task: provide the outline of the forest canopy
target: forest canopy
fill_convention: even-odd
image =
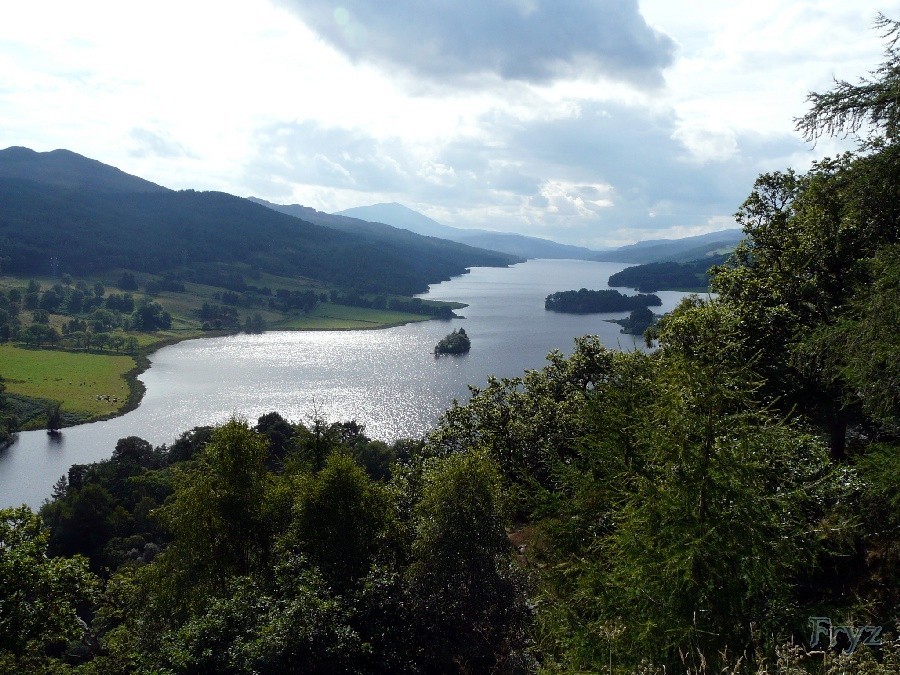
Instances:
[[[597,313],[609,313],[629,311],[642,307],[659,306],[663,303],[657,295],[638,294],[630,297],[612,289],[598,290],[590,290],[583,288],[577,291],[561,291],[548,295],[545,300],[545,309],[549,311],[580,314]]]

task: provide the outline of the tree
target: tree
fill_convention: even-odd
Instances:
[[[133,330],[150,332],[160,330],[166,330],[170,328],[172,323],[170,314],[162,308],[162,306],[155,302],[144,300],[135,310],[131,316],[131,326]]]
[[[888,423],[900,423],[900,345],[896,338],[896,328],[900,323],[900,245],[880,250],[873,262],[873,279],[856,298],[848,317],[829,334],[823,334],[823,339],[837,345],[829,351],[838,351],[845,357],[835,364],[861,401],[864,409],[875,419]]]
[[[496,465],[486,454],[473,451],[436,460],[424,468],[421,500],[414,508],[415,540],[412,547],[413,558],[406,577],[420,636],[416,641],[422,646],[419,665],[426,672],[495,672],[503,667],[513,670],[524,665],[525,627],[528,617],[524,601],[524,588],[510,558],[510,544],[506,534],[500,474]]]
[[[173,477],[174,494],[159,511],[159,519],[174,538],[169,547],[156,561],[156,572],[166,582],[162,590],[175,613],[200,606],[210,598],[224,590],[232,577],[248,574],[251,570],[268,564],[274,526],[280,519],[268,509],[267,492],[269,484],[265,463],[268,452],[266,438],[250,429],[246,421],[234,418],[213,431],[211,438],[192,465],[176,468]]]
[[[865,124],[871,125],[871,137],[858,154],[850,153],[816,163],[806,175],[798,176],[791,171],[762,175],[737,215],[747,237],[726,266],[715,269],[711,287],[742,314],[750,352],[754,356],[771,400],[787,411],[794,406],[828,431],[833,459],[846,459],[846,426],[859,416],[861,390],[851,382],[848,360],[854,360],[838,327],[852,321],[873,282],[874,261],[900,242],[900,146],[896,142],[898,113],[896,92],[900,86],[900,54],[897,50],[898,24],[881,17],[877,20],[888,40],[885,63],[868,79],[855,86],[840,81],[831,92],[810,95],[812,110],[798,121],[798,128],[812,139],[824,133],[857,132]]]
[[[59,335],[54,327],[42,324],[32,324],[20,332],[20,338],[27,344],[36,346],[40,346],[44,344],[53,344],[59,339]]]
[[[753,623],[761,635],[781,637],[792,617],[792,583],[810,567],[817,546],[809,524],[831,483],[826,455],[816,439],[774,418],[757,399],[754,373],[746,361],[739,315],[726,303],[692,301],[666,319],[660,334],[661,358],[654,376],[653,397],[630,420],[632,440],[640,460],[639,469],[625,472],[614,481],[626,491],[615,490],[617,505],[609,534],[596,543],[597,556],[586,556],[590,588],[605,587],[607,619],[626,606],[628,633],[648,655],[655,652],[672,665],[679,663],[679,653],[714,655],[726,647],[740,651],[752,649],[747,628]]]
[[[879,14],[875,22],[876,28],[880,29],[886,42],[885,60],[871,75],[871,79],[862,77],[857,85],[837,79],[833,89],[824,93],[811,92],[807,98],[811,109],[803,116],[796,120],[797,128],[808,141],[814,141],[823,135],[830,136],[856,134],[867,124],[872,134],[881,135],[890,142],[894,142],[900,129],[900,53],[898,42],[900,38],[900,23]]]
[[[623,333],[638,335],[643,335],[648,328],[653,324],[655,317],[652,311],[647,307],[642,307],[632,311],[627,319],[620,321]]]
[[[138,284],[136,279],[131,272],[125,271],[122,274],[116,284],[118,288],[122,290],[133,291],[138,290]]]
[[[323,577],[336,592],[345,593],[356,584],[368,573],[388,525],[389,501],[383,488],[372,481],[350,456],[341,452],[333,452],[328,458],[323,469],[317,474],[307,476],[299,482],[289,535],[282,544],[295,554],[301,554],[320,570]]]
[[[43,529],[41,519],[24,506],[20,508],[0,510],[0,606],[0,668],[7,672],[41,671],[48,664],[47,651],[83,636],[83,626],[77,614],[77,605],[93,599],[97,580],[91,575],[83,558],[52,558],[47,556],[47,531]]]
[[[263,415],[258,419],[255,430],[265,436],[269,442],[269,457],[276,462],[281,462],[287,453],[296,434],[294,427],[278,413],[274,411]]]
[[[62,427],[61,404],[58,402],[52,402],[48,405],[47,412],[47,430],[51,433],[56,433]]]
[[[471,347],[471,342],[463,327],[450,333],[439,341],[434,350],[435,355],[446,354],[460,354],[467,353]]]

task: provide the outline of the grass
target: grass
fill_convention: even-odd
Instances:
[[[380,310],[345,306],[328,303],[322,303],[312,312],[308,315],[294,318],[272,325],[271,328],[285,330],[339,330],[379,328],[413,322],[429,320],[429,316],[386,310]]]
[[[0,345],[0,372],[8,393],[27,397],[52,400],[61,402],[63,411],[80,417],[95,418],[115,414],[127,404],[130,389],[125,376],[137,366],[134,357],[123,355],[113,355],[24,348],[8,344]],[[97,400],[98,396],[109,397],[109,402],[104,398]]]

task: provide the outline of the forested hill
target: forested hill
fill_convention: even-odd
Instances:
[[[168,192],[167,188],[126,173],[116,168],[67,150],[60,149],[49,152],[40,153],[25,147],[11,147],[0,151],[0,179],[12,178],[29,180],[41,184],[67,188],[106,192]]]
[[[0,251],[4,272],[25,275],[48,274],[53,260],[60,272],[84,275],[122,268],[151,273],[175,271],[188,279],[200,269],[214,268],[225,274],[265,272],[286,276],[303,277],[360,291],[408,294],[425,291],[428,285],[461,273],[475,265],[503,266],[517,261],[511,256],[472,249],[401,245],[325,228],[276,212],[245,199],[222,193],[168,190],[67,151],[39,153],[13,147],[0,154]]]
[[[740,229],[729,229],[706,234],[679,239],[653,240],[642,241],[635,244],[624,246],[614,250],[601,252],[595,258],[596,260],[614,262],[646,263],[671,261],[680,262],[689,262],[715,255],[730,253],[745,235]]]
[[[352,217],[322,212],[315,209],[297,204],[285,205],[276,204],[251,196],[249,200],[274,210],[314,224],[360,236],[367,240],[386,243],[398,250],[406,250],[416,260],[423,263],[459,256],[463,256],[472,261],[470,266],[496,266],[498,258],[508,263],[523,262],[524,258],[501,251],[478,247],[443,238],[438,235],[425,235],[381,222],[371,222]]]
[[[611,287],[622,287],[633,288],[643,293],[654,292],[660,290],[687,290],[696,291],[709,290],[709,270],[714,266],[723,264],[729,259],[729,255],[714,255],[698,260],[682,263],[672,261],[650,263],[632,266],[610,276],[608,282]]]
[[[592,260],[597,259],[598,253],[587,248],[563,244],[546,239],[514,233],[452,227],[444,225],[424,215],[397,203],[387,204],[383,203],[347,209],[334,215],[354,218],[375,223],[384,223],[426,236],[438,237],[470,246],[497,251],[524,258],[575,259]]]

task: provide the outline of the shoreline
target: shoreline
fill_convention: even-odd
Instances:
[[[129,392],[125,404],[116,411],[82,420],[71,424],[64,424],[61,429],[72,428],[92,423],[106,421],[123,416],[139,407],[146,392],[146,385],[138,378],[152,366],[151,356],[163,348],[191,340],[211,339],[245,334],[244,331],[209,331],[205,333],[166,337],[151,344],[134,354],[135,366],[122,375]],[[422,318],[388,323],[373,323],[368,325],[338,328],[289,328],[276,326],[262,333],[277,332],[291,332],[360,331],[389,329],[413,323],[423,323],[429,321],[450,321],[446,319],[438,319],[421,314]],[[20,431],[29,431],[42,430],[38,429],[23,429]],[[15,444],[15,434],[9,444]]]

